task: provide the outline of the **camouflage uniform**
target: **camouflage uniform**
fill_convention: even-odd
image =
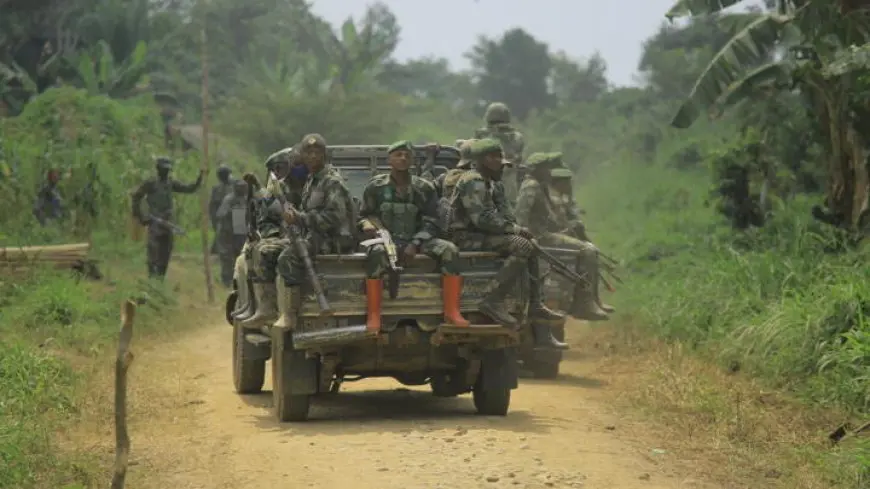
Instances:
[[[459,141],[458,140],[461,158],[455,168],[449,170],[438,177],[435,182],[435,188],[439,198],[438,205],[439,227],[441,231],[440,237],[447,237],[449,227],[450,211],[451,206],[450,201],[456,185],[460,178],[472,165],[470,149],[475,139]]]
[[[549,188],[550,192],[550,199],[553,204],[553,219],[556,223],[558,232],[583,242],[588,247],[594,248],[587,234],[585,226],[582,220],[580,211],[574,200],[572,191],[560,192],[554,188],[557,181],[565,181],[570,189],[573,175],[568,168],[558,168],[550,171],[552,182]],[[600,309],[607,313],[612,313],[615,309],[609,305],[601,302],[597,284],[593,289],[596,303]],[[599,261],[596,256],[595,263],[597,267]]]
[[[515,318],[505,312],[501,304],[523,273],[527,269],[533,282],[530,292],[529,316],[537,322],[562,321],[563,317],[547,308],[541,301],[539,284],[541,277],[536,253],[529,240],[528,231],[517,225],[503,195],[503,187],[492,180],[483,176],[481,165],[485,156],[502,152],[499,143],[491,138],[474,142],[471,149],[476,167],[462,175],[456,187],[452,198],[450,232],[453,240],[461,250],[496,251],[508,256],[504,264],[491,283],[490,291],[479,304],[480,311],[505,326],[516,328],[518,324]]]
[[[586,278],[583,284],[575,284],[575,292],[570,314],[576,318],[594,321],[607,319],[606,313],[597,306],[594,292],[597,288],[599,275],[597,249],[588,243],[562,233],[563,228],[553,219],[553,209],[547,182],[540,180],[547,178],[552,167],[562,167],[561,153],[533,153],[525,163],[531,172],[525,176],[519,191],[516,208],[516,216],[518,224],[528,227],[542,245],[573,249],[582,252],[578,265],[578,273]]]
[[[233,193],[233,183],[230,178],[231,174],[231,169],[225,165],[221,165],[217,170],[217,174],[219,183],[212,188],[209,203],[209,216],[215,236],[212,243],[211,254],[218,254],[217,236],[218,228],[218,223],[217,212],[225,197]]]
[[[37,194],[33,207],[33,215],[42,226],[45,226],[48,220],[60,219],[64,213],[64,208],[63,201],[57,188],[57,183],[59,180],[59,171],[52,169],[47,172],[46,181]]]
[[[228,287],[232,285],[235,260],[242,250],[248,235],[248,184],[244,181],[238,180],[233,182],[233,192],[225,197],[217,211],[215,216],[217,223],[216,243],[221,267],[221,282]]]
[[[498,140],[502,147],[506,162],[501,181],[505,187],[505,192],[509,201],[515,201],[518,192],[520,167],[522,162],[525,143],[523,134],[511,125],[511,113],[508,107],[499,101],[491,104],[487,107],[484,117],[486,123],[486,127],[478,128],[475,132],[475,139],[491,138]]]
[[[196,192],[201,185],[203,176],[201,171],[195,183],[189,184],[183,184],[169,177],[172,166],[170,159],[162,158],[157,159],[158,176],[145,181],[132,193],[132,213],[142,224],[148,227],[147,258],[148,276],[161,278],[165,276],[173,247],[174,239],[172,231],[142,215],[141,208],[141,202],[144,197],[151,215],[166,221],[172,221],[174,217],[173,212],[173,200],[172,193],[183,193],[190,194]]]
[[[390,233],[399,252],[409,245],[438,262],[442,273],[443,314],[446,322],[459,326],[469,326],[468,322],[460,315],[461,277],[457,268],[458,249],[452,242],[437,238],[439,232],[436,191],[429,181],[409,174],[409,185],[404,188],[399,187],[391,173],[374,176],[365,187],[360,212],[360,227],[363,232],[372,231],[381,225]],[[380,314],[383,286],[382,277],[389,269],[389,262],[386,248],[380,243],[367,248],[367,273],[368,327],[372,330],[380,330]],[[387,151],[389,155],[401,150],[414,151],[413,145],[406,140],[391,144]]]

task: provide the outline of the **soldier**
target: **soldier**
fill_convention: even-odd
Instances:
[[[457,140],[456,145],[460,152],[460,160],[455,167],[440,175],[434,182],[436,191],[439,197],[448,199],[452,196],[452,192],[455,185],[462,173],[471,167],[471,159],[470,150],[472,143],[477,139],[470,139],[466,140]]]
[[[308,178],[303,189],[301,206],[284,211],[284,221],[290,225],[298,224],[302,229],[304,241],[308,244],[310,254],[343,253],[353,250],[357,243],[355,232],[355,215],[349,190],[343,178],[334,168],[327,164],[326,140],[319,134],[309,134],[304,137],[299,146],[300,155],[308,170]],[[284,303],[290,305],[296,305],[301,298],[299,289],[306,279],[306,273],[302,255],[296,246],[288,246],[278,258],[278,270],[286,285]],[[286,327],[290,318],[284,313],[275,323],[275,327]],[[293,306],[285,308],[284,312],[294,310]]]
[[[198,190],[202,182],[203,174],[201,170],[195,182],[191,184],[183,184],[170,177],[172,163],[167,157],[159,157],[156,161],[157,177],[145,180],[132,194],[132,214],[143,225],[148,227],[147,256],[147,264],[149,277],[164,278],[166,273],[172,250],[174,238],[172,230],[148,217],[142,215],[141,202],[144,197],[148,205],[149,215],[171,223],[173,219],[173,202],[172,193],[180,193],[191,194]]]
[[[459,306],[461,293],[462,279],[457,268],[458,248],[451,242],[437,238],[439,232],[436,193],[433,185],[423,178],[411,175],[409,170],[414,157],[414,147],[408,140],[393,143],[387,150],[391,173],[374,176],[365,187],[360,215],[360,228],[363,233],[373,237],[380,225],[389,231],[404,260],[411,260],[420,252],[438,261],[442,274],[443,315],[445,322],[456,326],[467,327],[470,323],[461,316]],[[386,248],[382,245],[373,245],[367,251],[367,275],[366,286],[368,318],[367,329],[374,331],[379,330],[383,285],[382,275],[388,271],[389,263]]]
[[[216,240],[221,267],[221,282],[228,287],[232,285],[235,260],[239,255],[244,245],[248,235],[248,184],[243,180],[235,180],[233,184],[233,192],[225,197],[216,213],[217,227]]]
[[[212,189],[209,204],[209,216],[215,236],[211,248],[211,254],[218,254],[217,236],[218,224],[217,212],[225,197],[233,193],[233,187],[231,179],[231,169],[227,166],[223,164],[218,167],[217,171],[218,183]]]
[[[581,212],[574,200],[573,193],[572,172],[566,168],[556,168],[550,171],[551,181],[549,186],[550,194],[550,199],[553,204],[553,218],[557,224],[558,233],[564,234],[590,244],[591,240],[587,234],[585,226],[581,218]],[[598,287],[593,290],[597,304],[605,313],[612,313],[616,310],[611,306],[601,302]]]
[[[475,167],[462,175],[455,189],[452,201],[450,230],[452,238],[460,250],[493,250],[503,253],[507,258],[502,268],[493,279],[489,292],[478,305],[480,311],[506,327],[517,329],[519,323],[500,306],[526,268],[533,283],[530,289],[529,316],[536,325],[564,321],[563,316],[549,309],[542,303],[539,284],[541,279],[537,256],[529,240],[534,237],[527,228],[517,225],[506,203],[503,193],[503,187],[497,184],[503,168],[503,153],[497,140],[483,139],[472,144],[471,151]]]
[[[511,124],[511,111],[504,103],[494,102],[487,107],[484,117],[486,126],[475,130],[475,138],[479,139],[486,138],[492,138],[498,140],[501,144],[506,160],[502,180],[508,200],[512,202],[516,200],[519,184],[520,167],[522,163],[525,143],[523,134]]]
[[[45,183],[38,192],[33,207],[33,215],[43,227],[46,225],[48,220],[60,219],[64,213],[64,208],[60,194],[57,188],[57,185],[60,179],[60,172],[56,169],[52,168],[47,171]]]
[[[517,222],[530,228],[541,244],[578,250],[582,252],[578,273],[586,277],[584,284],[576,284],[571,308],[569,314],[579,319],[595,321],[608,319],[606,313],[599,307],[595,298],[599,280],[599,274],[597,249],[589,243],[561,233],[563,228],[552,219],[553,210],[549,192],[550,169],[562,166],[562,153],[534,153],[528,159],[526,163],[530,173],[526,175],[519,190],[516,209]]]

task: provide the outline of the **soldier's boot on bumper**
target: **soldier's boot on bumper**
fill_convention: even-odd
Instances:
[[[562,342],[555,338],[552,334],[551,326],[549,324],[532,321],[531,326],[532,332],[534,336],[534,348],[537,350],[566,350],[570,348],[568,344]]]
[[[591,260],[587,262],[587,267],[585,275],[587,279],[584,283],[575,285],[575,292],[573,302],[569,314],[575,318],[590,321],[601,321],[609,319],[606,312],[599,306],[596,298],[599,285],[599,272],[597,264],[597,260]]]
[[[247,295],[247,300],[240,312],[235,314],[234,318],[240,321],[250,318],[254,313],[258,305],[254,291],[254,283],[252,280],[248,280],[246,284],[245,284],[248,290]]]
[[[240,320],[250,316],[254,308],[254,300],[252,288],[252,284],[250,280],[246,280],[245,282],[238,284],[238,293],[237,305],[232,313],[232,317],[235,319]]]
[[[381,325],[381,311],[383,292],[383,280],[379,279],[366,279],[365,285],[367,301],[367,312],[366,329],[371,332],[375,332],[380,331]]]
[[[257,303],[257,307],[255,313],[250,317],[240,322],[241,327],[252,329],[259,328],[278,319],[277,302],[277,293],[275,284],[273,283],[256,283],[253,287],[254,293]]]
[[[471,323],[461,315],[460,308],[460,302],[462,286],[462,277],[459,275],[448,275],[446,274],[442,276],[442,290],[443,312],[444,321],[448,324],[460,327],[468,327]]]
[[[563,322],[565,320],[565,316],[547,307],[543,302],[541,293],[542,289],[541,277],[538,258],[534,257],[528,260],[528,267],[530,278],[530,291],[529,318],[539,323],[556,324]]]
[[[507,295],[516,285],[517,280],[526,265],[527,259],[516,256],[512,256],[506,259],[503,266],[490,282],[490,291],[478,305],[479,311],[504,327],[515,330],[519,329],[519,324],[517,320],[506,311],[504,307],[504,301]]]
[[[299,309],[301,302],[301,287],[283,284],[278,287],[278,306],[279,318],[272,326],[279,328],[289,328],[293,323],[293,318]]]

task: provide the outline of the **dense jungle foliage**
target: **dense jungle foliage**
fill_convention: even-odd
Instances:
[[[870,93],[870,2],[841,0],[767,1],[765,9],[722,11],[739,0],[683,0],[666,14],[684,21],[666,23],[646,41],[638,68],[642,87],[614,87],[608,82],[606,62],[598,55],[576,60],[551,48],[522,29],[510,29],[497,38],[482,38],[467,53],[473,69],[457,73],[444,59],[426,58],[400,62],[392,58],[402,29],[388,8],[374,2],[363,17],[334,26],[315,15],[303,0],[125,0],[0,0],[0,191],[6,196],[0,212],[0,245],[92,240],[100,257],[135,263],[128,275],[144,274],[141,246],[127,237],[129,191],[152,170],[153,155],[173,152],[179,177],[190,182],[200,167],[197,141],[202,113],[201,64],[204,52],[208,61],[209,113],[214,131],[222,135],[211,164],[223,161],[238,170],[257,167],[265,156],[296,141],[303,133],[322,132],[330,143],[383,143],[400,138],[449,144],[472,133],[489,101],[507,102],[528,142],[528,150],[563,151],[577,176],[577,194],[593,238],[603,250],[625,262],[625,286],[613,299],[624,316],[613,324],[630,322],[669,340],[688,344],[731,370],[739,370],[819,404],[866,416],[870,409],[870,254],[862,247],[868,202],[867,135]],[[92,483],[83,466],[50,454],[52,425],[32,414],[49,412],[55,424],[75,417],[77,376],[68,361],[37,346],[49,335],[85,354],[115,333],[116,301],[104,307],[89,299],[105,289],[73,287],[73,279],[48,273],[21,280],[0,278],[0,488]],[[63,169],[60,191],[71,214],[59,224],[39,228],[31,216],[32,201],[48,167]],[[870,481],[870,451],[860,446],[848,455],[854,463],[838,475],[837,487],[860,487]],[[178,197],[179,225],[195,229],[200,219],[198,199]],[[143,284],[121,282],[111,290],[112,298],[142,292]],[[71,321],[95,325],[72,333]],[[146,286],[154,294],[166,294],[161,285]],[[179,249],[196,249],[193,237]]]

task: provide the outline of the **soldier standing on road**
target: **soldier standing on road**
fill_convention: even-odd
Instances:
[[[439,231],[436,194],[433,184],[421,177],[411,175],[410,169],[414,156],[414,147],[408,140],[393,143],[387,150],[391,173],[373,176],[364,189],[360,217],[360,229],[367,237],[374,237],[379,226],[383,226],[390,233],[403,261],[410,261],[420,252],[438,261],[442,274],[443,317],[446,323],[464,327],[469,326],[469,322],[462,317],[459,308],[462,284],[462,279],[457,268],[458,249],[452,242],[437,238]],[[380,317],[383,288],[383,275],[390,269],[386,248],[382,245],[373,245],[367,251],[367,275],[366,286],[368,318],[367,329],[374,331],[381,329]]]
[[[550,199],[553,205],[553,218],[557,225],[557,232],[582,241],[591,245],[591,240],[588,236],[585,225],[582,220],[580,211],[574,199],[573,194],[572,172],[566,168],[556,168],[550,171],[551,181],[549,185]],[[599,287],[595,286],[593,291],[597,305],[606,313],[612,313],[616,310],[611,306],[600,301]]]
[[[221,268],[221,283],[229,288],[232,284],[235,260],[242,250],[248,235],[248,195],[249,185],[243,180],[235,180],[233,184],[233,192],[225,197],[216,213],[217,227],[216,240]]]
[[[212,243],[211,254],[218,254],[217,239],[218,223],[217,212],[225,197],[233,193],[233,187],[231,177],[231,169],[227,166],[222,164],[218,167],[217,172],[218,183],[212,189],[209,204],[209,216],[212,227],[215,233],[215,237]]]
[[[480,311],[504,326],[516,329],[519,325],[516,319],[504,310],[502,303],[521,277],[524,270],[528,270],[532,283],[530,289],[529,317],[535,323],[547,323],[562,322],[565,317],[545,307],[541,299],[541,277],[537,255],[530,241],[534,236],[525,228],[516,223],[507,205],[502,186],[498,185],[503,167],[503,155],[499,142],[492,139],[483,139],[472,144],[471,151],[475,167],[462,175],[454,191],[451,213],[451,237],[460,250],[479,251],[497,251],[507,256],[502,268],[492,280],[489,291],[478,306]]]
[[[62,199],[58,190],[57,185],[60,179],[60,172],[56,169],[52,168],[47,171],[45,182],[38,192],[33,207],[33,215],[42,226],[46,225],[48,220],[53,220],[60,219],[64,213],[64,208]]]
[[[173,163],[167,157],[161,157],[156,160],[157,176],[146,180],[132,193],[132,214],[143,225],[148,227],[147,256],[147,264],[149,277],[161,278],[165,277],[172,251],[174,239],[172,230],[148,217],[142,215],[141,202],[144,197],[148,205],[149,216],[153,216],[165,221],[172,222],[174,218],[173,211],[173,198],[172,193],[181,193],[190,194],[196,192],[202,183],[203,173],[200,169],[197,180],[191,184],[183,184],[169,176]]]
[[[533,234],[538,237],[540,244],[577,250],[581,252],[577,272],[586,278],[583,284],[575,284],[574,296],[569,314],[576,318],[592,321],[608,320],[606,313],[600,309],[595,299],[595,294],[599,281],[599,274],[597,249],[589,243],[561,233],[563,228],[552,219],[553,209],[549,194],[550,172],[552,168],[562,166],[562,153],[534,153],[528,159],[526,163],[530,173],[526,175],[519,190],[516,208],[516,217],[519,224],[529,227]]]

